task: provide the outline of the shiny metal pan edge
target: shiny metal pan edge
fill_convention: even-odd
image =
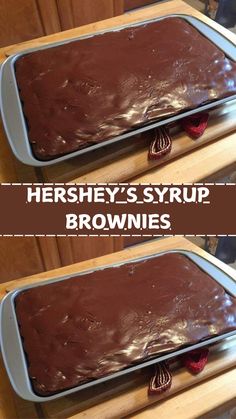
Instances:
[[[24,399],[34,402],[44,402],[62,397],[96,385],[127,374],[162,361],[175,357],[189,351],[208,345],[212,344],[235,335],[236,331],[229,332],[224,334],[207,339],[201,342],[178,350],[171,353],[164,354],[127,368],[111,375],[86,383],[65,391],[49,396],[42,397],[34,393],[28,374],[26,357],[24,351],[16,317],[14,302],[16,295],[25,290],[39,286],[43,286],[53,282],[63,281],[74,277],[84,275],[96,271],[112,267],[116,268],[122,265],[145,260],[170,253],[179,253],[189,258],[203,270],[206,272],[221,285],[232,295],[236,298],[236,282],[226,273],[204,258],[192,252],[176,249],[178,250],[167,251],[154,254],[96,268],[84,271],[68,276],[64,276],[43,281],[17,289],[6,295],[2,301],[0,309],[0,338],[2,354],[5,366],[12,386],[18,395]]]
[[[233,100],[236,99],[236,95],[234,95],[205,104],[191,110],[185,111],[174,116],[160,120],[130,131],[116,137],[104,141],[89,147],[50,160],[44,161],[38,160],[34,155],[28,137],[27,129],[15,76],[14,65],[17,59],[26,54],[39,50],[51,48],[68,43],[104,34],[108,32],[119,31],[126,28],[140,26],[149,23],[164,19],[168,17],[179,17],[185,20],[193,26],[207,38],[220,48],[224,53],[234,61],[236,61],[236,45],[214,29],[195,17],[179,14],[173,14],[165,16],[125,25],[87,35],[42,46],[30,49],[9,57],[2,65],[0,76],[0,105],[2,118],[5,131],[12,150],[18,160],[25,164],[37,167],[42,167],[58,163],[71,158],[82,155],[105,146],[118,142],[168,123],[174,122],[180,119],[194,114],[200,111],[205,111]]]

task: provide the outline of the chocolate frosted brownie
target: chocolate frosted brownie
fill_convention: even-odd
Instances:
[[[28,133],[34,154],[40,160],[51,159],[98,143],[159,119],[174,115],[185,110],[195,108],[202,104],[232,95],[236,93],[236,64],[225,57],[224,53],[182,18],[166,18],[156,22],[92,37],[60,46],[30,53],[18,59],[15,64],[16,76],[28,129]]]
[[[153,357],[200,341],[204,339],[236,329],[236,300],[225,292],[223,288],[189,259],[181,254],[176,253],[164,255],[143,261],[130,263],[114,268],[108,268],[63,281],[33,288],[19,293],[15,300],[17,318],[24,348],[28,362],[28,370],[35,393],[42,395],[49,395],[110,374]]]

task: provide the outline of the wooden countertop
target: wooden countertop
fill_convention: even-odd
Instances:
[[[109,156],[107,161],[101,160],[101,166],[94,171],[88,166],[89,171],[87,175],[76,174],[75,168],[81,161],[60,165],[51,166],[47,169],[37,169],[23,165],[15,159],[9,147],[2,127],[0,127],[0,182],[47,181],[69,181],[73,182],[80,181],[115,181],[115,177],[111,178],[109,173],[114,173],[115,170],[124,171],[122,181],[133,180],[137,182],[192,182],[202,180],[228,167],[236,166],[235,134],[232,134],[232,125],[229,132],[229,125],[236,119],[234,113],[232,119],[225,121],[225,130],[219,132],[215,142],[216,131],[212,131],[211,143],[203,143],[202,147],[196,150],[189,151],[190,147],[185,149],[187,154],[169,162],[165,162],[159,167],[154,167],[154,163],[147,163],[146,154],[129,154],[128,158],[119,151],[116,164],[109,164]],[[138,10],[106,20],[48,36],[19,44],[6,47],[0,49],[0,62],[3,62],[6,57],[17,52],[30,48],[60,40],[68,39],[116,26],[173,13],[189,14],[199,18],[208,23],[234,42],[236,41],[235,35],[203,15],[182,1],[178,0],[168,2]],[[71,170],[69,179],[63,175]],[[106,163],[106,170],[102,169]],[[136,171],[139,167],[140,174]],[[117,175],[117,180],[122,179]],[[136,168],[133,172],[130,168]]]
[[[227,352],[227,357],[213,360],[213,365],[217,364],[217,368],[209,375],[196,377],[191,376],[185,372],[181,372],[176,378],[173,391],[166,399],[154,404],[135,415],[135,417],[146,418],[152,417],[165,418],[194,418],[208,414],[216,409],[220,409],[224,406],[231,407],[235,406],[236,386],[236,371],[234,367],[236,360],[235,345],[232,351]],[[63,398],[53,402],[37,405],[22,400],[16,396],[10,385],[1,361],[0,363],[0,417],[4,419],[13,417],[28,418],[50,417],[77,418],[81,417],[96,418],[121,417],[135,410],[139,410],[148,404],[153,403],[155,399],[151,401],[147,398],[145,385],[143,389],[140,384],[133,388],[131,393],[124,391],[116,397],[109,387],[109,399],[101,403],[100,396],[93,389],[93,397],[97,398],[95,405],[89,406],[89,399],[81,402],[79,394],[71,398]],[[236,271],[221,262],[181,236],[152,241],[141,245],[131,247],[119,252],[91,260],[25,278],[0,285],[0,299],[4,296],[6,292],[33,282],[73,273],[108,264],[171,249],[184,249],[196,252],[214,263],[236,279]],[[224,373],[219,367],[224,363]],[[186,389],[190,384],[191,388]],[[179,393],[174,394],[177,390]],[[79,413],[76,409],[80,409]]]

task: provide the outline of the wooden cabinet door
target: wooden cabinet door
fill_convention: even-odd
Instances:
[[[98,21],[112,17],[119,14],[123,14],[123,0],[57,0],[57,3],[60,21],[61,22],[62,30],[64,30],[79,26]]]
[[[64,238],[44,237],[40,238],[30,237],[13,237],[5,238],[3,236],[0,240],[0,283],[7,282],[16,279],[65,266],[78,262],[94,258],[118,251],[123,249],[123,241],[119,238],[114,239],[109,237],[105,238],[94,237],[76,238]]]
[[[0,47],[9,45],[29,40],[53,33],[83,25],[108,18],[123,13],[124,0],[0,0]]]
[[[48,34],[57,32],[61,30],[56,0],[0,0],[0,46],[5,46],[25,41],[43,36]]]
[[[32,0],[0,0],[0,42],[1,46],[8,45],[38,37],[45,35],[42,23],[40,19],[36,1]]]
[[[120,238],[104,237],[79,237],[77,238],[57,238],[60,257],[62,265],[63,266],[86,260],[91,259],[111,253],[122,250],[123,246],[123,242]]]
[[[144,7],[145,6],[153,3],[157,3],[159,1],[157,0],[124,0],[124,11],[126,11],[140,7]]]
[[[0,237],[0,283],[7,282],[11,280],[20,278],[48,270],[61,267],[61,263],[56,238],[14,237],[4,238],[6,237]]]
[[[38,243],[36,238],[17,238],[14,237],[10,238],[0,238],[0,283],[6,282],[11,280],[34,274],[45,270],[44,264]]]

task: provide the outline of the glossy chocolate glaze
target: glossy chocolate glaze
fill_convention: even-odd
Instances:
[[[24,291],[16,297],[16,312],[24,347],[29,362],[29,372],[35,392],[45,396],[115,372],[156,355],[198,342],[208,337],[236,329],[236,300],[225,292],[223,288],[185,256],[178,254],[169,254],[141,262],[126,264],[116,268],[109,268],[61,282],[43,286]]]
[[[194,28],[181,18],[166,18],[160,21],[105,34],[25,55],[16,61],[16,75],[25,116],[28,123],[30,141],[35,155],[40,159],[48,159],[71,152],[108,139],[155,120],[176,114],[184,110],[195,108],[204,103],[228,96],[236,93],[236,64],[232,62],[213,44],[205,38]]]

